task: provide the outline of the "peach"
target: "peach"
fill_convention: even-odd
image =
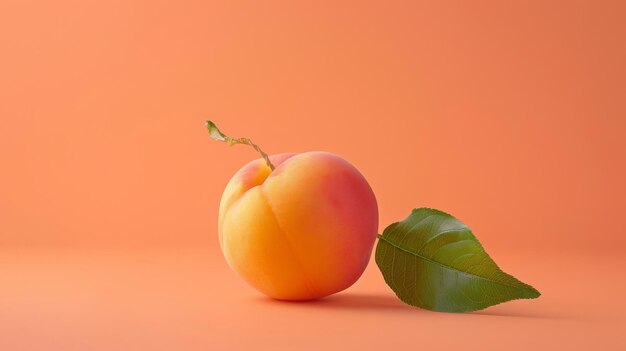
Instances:
[[[361,275],[368,263],[377,234],[378,224],[378,211],[375,196],[367,182],[357,169],[340,157],[328,152],[305,152],[274,155],[268,158],[271,163],[259,158],[247,164],[234,175],[225,188],[219,207],[219,242],[224,255],[230,266],[251,285],[261,292],[273,298],[283,300],[303,300],[319,298],[341,291],[351,286]],[[233,143],[248,139],[228,139],[220,133],[221,140]]]

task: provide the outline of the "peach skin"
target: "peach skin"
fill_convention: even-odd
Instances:
[[[225,136],[215,128],[213,136],[221,137],[230,144],[239,143],[250,144],[262,154],[263,158],[252,161],[239,170],[231,179],[224,190],[220,204],[218,225],[220,246],[229,265],[256,289],[273,298],[283,300],[305,300],[323,297],[343,290],[351,286],[362,274],[368,263],[376,237],[378,226],[378,209],[374,193],[365,179],[356,168],[339,156],[326,152],[291,153],[268,156],[247,139],[233,139]]]

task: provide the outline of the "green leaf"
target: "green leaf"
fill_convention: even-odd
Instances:
[[[392,224],[385,229],[377,244],[375,258],[386,282],[401,300],[410,305],[434,311],[453,312],[463,312],[479,310],[497,304],[515,299],[530,299],[539,297],[540,293],[531,286],[502,271],[484,250],[481,244],[466,225],[449,214],[434,209],[420,208],[414,210],[405,220]]]

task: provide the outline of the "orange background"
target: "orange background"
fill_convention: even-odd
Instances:
[[[623,347],[624,303],[623,269],[626,237],[619,221],[625,209],[626,55],[626,8],[621,1],[486,1],[478,2],[366,1],[266,2],[247,1],[1,1],[0,8],[0,350],[273,349],[300,346],[314,348],[413,346],[425,349],[503,345],[511,349],[529,347]],[[342,155],[365,174],[378,198],[381,228],[406,216],[413,207],[429,206],[451,212],[470,226],[501,267],[541,290],[543,297],[533,301],[516,301],[471,314],[453,315],[414,310],[399,303],[385,285],[373,262],[356,286],[331,298],[306,304],[286,304],[266,300],[239,280],[228,268],[219,251],[216,229],[218,200],[229,177],[256,154],[244,146],[230,148],[210,140],[201,121],[211,117],[228,135],[250,137],[269,153],[326,150]]]

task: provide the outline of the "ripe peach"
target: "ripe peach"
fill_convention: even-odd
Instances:
[[[230,266],[256,289],[273,298],[284,300],[303,300],[319,298],[344,290],[353,284],[361,275],[369,260],[378,229],[378,213],[376,199],[370,187],[358,170],[342,158],[327,152],[307,152],[298,154],[280,154],[268,157],[275,168],[273,172],[263,159],[254,160],[243,167],[234,175],[225,188],[219,208],[219,239],[222,250]],[[217,137],[229,138],[220,133]]]

